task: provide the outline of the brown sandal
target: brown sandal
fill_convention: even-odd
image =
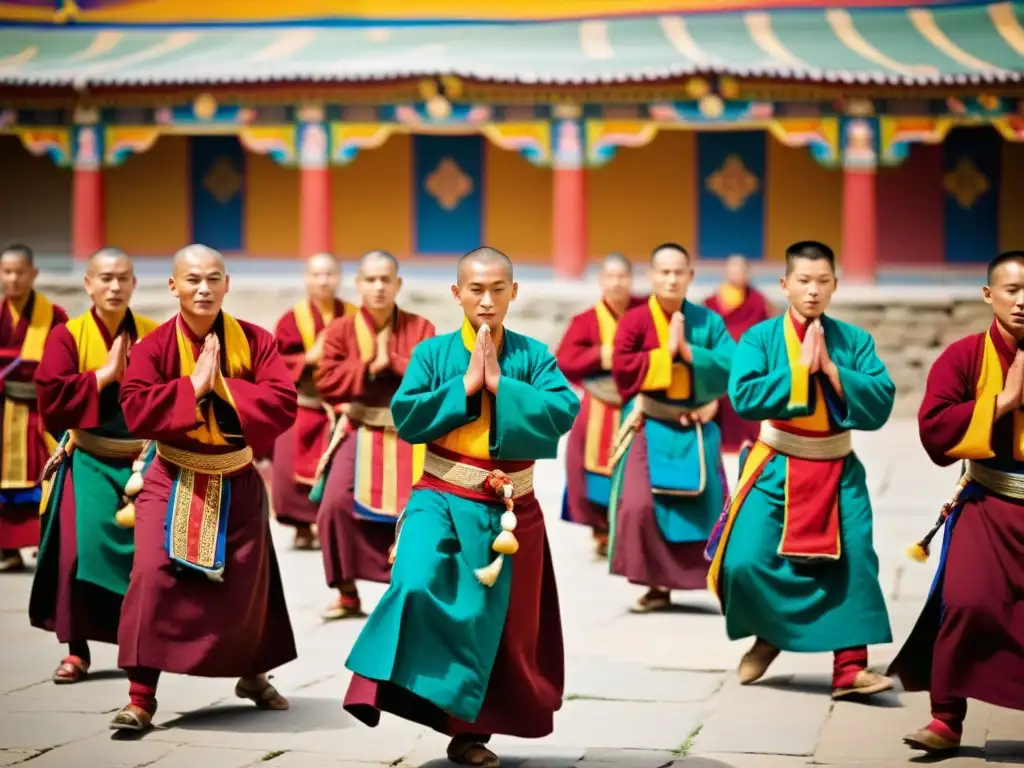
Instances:
[[[656,589],[650,589],[647,593],[638,600],[630,610],[633,613],[644,614],[664,610],[671,606],[671,599],[670,592],[666,590]]]
[[[139,732],[146,731],[152,728],[152,715],[143,709],[133,704],[129,704],[120,710],[114,717],[109,725],[110,729],[115,730],[123,730]]]
[[[366,614],[362,611],[359,597],[352,598],[343,594],[320,615],[323,621],[331,621],[355,618],[365,618]]]
[[[496,754],[491,751],[483,744],[478,741],[454,737],[449,745],[447,752],[449,761],[458,765],[474,766],[476,768],[500,768],[500,761]]]
[[[79,657],[70,655],[64,658],[53,674],[52,679],[55,684],[73,684],[83,681],[88,676],[89,664]]]
[[[285,711],[289,709],[290,705],[287,699],[281,695],[269,681],[264,678],[253,682],[263,687],[258,688],[247,686],[248,680],[240,679],[235,688],[235,694],[238,698],[250,700],[261,710]]]

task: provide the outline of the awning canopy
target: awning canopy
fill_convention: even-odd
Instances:
[[[291,81],[363,81],[451,74],[467,78],[502,82],[570,84],[651,81],[701,72],[823,82],[875,84],[958,84],[1011,83],[1024,81],[1024,2],[985,5],[920,7],[911,9],[785,10],[532,23],[394,25],[117,28],[12,26],[0,29],[0,83],[54,85],[137,85]]]

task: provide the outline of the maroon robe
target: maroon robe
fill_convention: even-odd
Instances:
[[[135,561],[122,611],[119,635],[119,665],[123,668],[146,667],[164,671],[210,677],[253,676],[296,659],[295,644],[270,531],[265,484],[252,464],[232,475],[224,581],[217,584],[198,572],[175,569],[165,548],[165,528],[171,491],[178,469],[158,456],[146,471],[143,489],[136,498]],[[236,379],[228,376],[221,317],[213,329],[221,337],[223,374],[238,411],[216,398],[218,424],[225,435],[242,434],[228,446],[209,446],[186,434],[199,426],[196,397],[189,377],[180,376],[176,324],[183,326],[197,359],[204,340],[195,338],[177,315],[150,334],[135,347],[121,386],[121,402],[128,427],[133,435],[199,453],[224,453],[247,445],[257,453],[269,450],[277,437],[294,421],[297,405],[293,379],[270,333],[252,324],[240,322],[251,351],[252,369]]]
[[[329,469],[317,519],[327,586],[338,588],[344,582],[356,579],[385,583],[390,581],[389,551],[395,536],[394,525],[357,518],[353,513],[356,454],[355,432],[359,422],[352,419],[349,434],[340,445]],[[392,366],[373,377],[361,358],[357,342],[354,317],[343,317],[329,324],[324,341],[324,350],[317,377],[317,387],[324,400],[335,408],[354,401],[371,408],[388,408],[406,370],[413,350],[420,342],[435,335],[435,326],[423,317],[397,309],[388,350]],[[374,322],[365,310],[361,310],[371,329]]]
[[[50,513],[59,515],[58,557],[37,562],[29,606],[30,620],[33,626],[55,632],[62,644],[86,639],[116,644],[122,599],[121,595],[76,578],[78,556],[77,527],[73,466],[69,460],[58,510]],[[95,371],[80,372],[79,367],[79,351],[74,338],[65,325],[55,327],[48,337],[43,358],[38,365],[35,376],[40,414],[48,428],[58,433],[73,429],[93,429],[116,420],[121,410],[119,399],[120,383],[110,384],[100,392]],[[91,311],[108,350],[121,332],[127,333],[133,344],[139,339],[135,319],[130,310],[115,334],[111,335],[93,307]],[[133,459],[104,459],[109,465],[131,467]],[[118,510],[110,509],[111,517]]]
[[[580,412],[570,431],[566,447],[566,504],[569,518],[574,522],[591,527],[597,533],[606,533],[608,529],[608,508],[591,501],[587,496],[585,468],[586,437],[593,395],[584,391],[582,398]],[[590,308],[572,318],[556,353],[556,360],[559,368],[570,383],[577,387],[582,387],[584,380],[611,374],[602,368],[600,331],[596,309]],[[645,297],[631,297],[627,310],[647,302]]]
[[[1024,709],[1024,503],[972,486],[949,538],[937,591],[930,598],[919,620],[889,672],[898,676],[907,690],[930,690],[934,702],[944,709],[954,699],[977,699],[1003,708]],[[966,435],[974,413],[986,335],[992,339],[1005,375],[1016,350],[1005,340],[994,322],[988,332],[969,336],[950,345],[935,362],[928,377],[925,395],[918,414],[921,442],[932,460],[941,466],[952,465],[960,459],[954,449]],[[994,423],[989,446],[995,457],[981,461],[985,465],[1024,476],[1024,461],[1014,458],[1014,417],[1011,412]]]
[[[0,549],[17,549],[38,546],[40,539],[38,491],[31,488],[0,489]],[[6,299],[0,305],[0,369],[5,368],[19,357],[33,308],[36,292],[32,291],[16,325]],[[37,478],[51,453],[44,437],[45,428],[39,415],[36,403],[32,400],[29,404],[27,431],[28,435],[25,474],[26,478]],[[4,381],[31,383],[38,365],[38,361],[23,361],[0,380],[1,388]],[[68,321],[68,316],[61,307],[54,305],[51,329]],[[7,399],[0,390],[0,402],[6,410]],[[0,457],[7,447],[0,445]],[[35,500],[26,500],[34,495]]]
[[[326,409],[322,406],[313,408],[300,405],[294,424],[276,440],[273,450],[273,461],[270,474],[271,488],[271,506],[276,519],[284,525],[299,527],[315,524],[317,517],[317,506],[309,498],[317,465],[329,442],[330,420]],[[317,393],[314,381],[316,366],[307,365],[305,358],[306,350],[293,308],[280,318],[275,329],[275,337],[279,352],[290,370],[299,394],[316,399]],[[312,301],[311,306],[315,334],[319,334],[325,327],[323,315]],[[354,311],[353,306],[335,299],[334,318],[339,318]]]
[[[764,295],[757,289],[747,286],[745,299],[740,305],[728,310],[723,303],[719,294],[713,294],[706,299],[704,305],[722,317],[731,336],[738,341],[744,332],[753,326],[773,316],[772,307]],[[738,453],[745,442],[753,442],[757,440],[760,426],[759,422],[748,421],[740,417],[733,408],[727,396],[723,396],[719,401],[719,410],[715,420],[721,429],[722,453]]]

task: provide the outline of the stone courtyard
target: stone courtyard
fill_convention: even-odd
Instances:
[[[608,575],[606,564],[593,557],[588,531],[557,520],[564,478],[559,461],[538,464],[536,486],[547,515],[563,614],[567,673],[564,702],[551,736],[535,742],[499,737],[491,743],[507,765],[522,768],[714,768],[793,768],[812,765],[893,767],[919,763],[901,743],[901,736],[928,721],[928,696],[894,690],[869,705],[830,701],[831,656],[827,654],[781,656],[761,684],[740,688],[733,672],[749,641],[728,642],[718,607],[708,593],[675,593],[672,611],[638,617],[627,611],[642,590]],[[362,621],[322,623],[317,615],[330,599],[317,553],[291,551],[289,533],[273,524],[300,658],[275,672],[274,682],[293,704],[289,712],[260,712],[232,698],[232,681],[163,676],[156,730],[139,739],[113,739],[106,722],[126,702],[127,682],[115,667],[115,648],[95,645],[92,678],[79,685],[58,688],[49,679],[63,653],[53,637],[28,626],[27,610],[31,573],[0,576],[0,766],[25,763],[34,768],[194,768],[240,768],[268,763],[268,768],[444,768],[444,737],[387,716],[376,730],[361,726],[340,708],[349,677],[343,662]],[[896,644],[871,648],[871,667],[883,671],[912,626],[932,579],[934,562],[922,566],[905,558],[904,549],[928,529],[956,483],[956,470],[933,467],[918,444],[914,420],[900,416],[877,433],[857,433],[854,443],[867,471],[875,507],[875,541]],[[942,763],[952,767],[1024,764],[1024,714],[972,703],[962,753]],[[556,342],[566,315],[591,301],[592,286],[569,290],[526,280],[509,326]],[[228,308],[241,316],[268,324],[302,294],[294,276],[289,283],[271,279],[239,281]],[[956,300],[973,307],[969,318],[948,297],[933,299],[930,320],[941,335],[878,345],[897,355],[914,345],[931,350],[951,332],[967,333],[966,323],[985,323],[984,312],[966,298]],[[424,307],[443,330],[459,320],[455,306],[444,301],[443,282],[426,288],[419,282],[407,290],[405,305]],[[139,311],[163,318],[171,311],[160,280],[146,275],[136,304]],[[83,304],[69,279],[49,288],[75,313]],[[874,304],[848,305],[840,311],[887,310],[883,296],[868,297]],[[367,584],[362,591],[371,606],[383,589]],[[922,326],[921,317],[904,312],[905,328]],[[735,463],[727,463],[729,478],[735,480]]]

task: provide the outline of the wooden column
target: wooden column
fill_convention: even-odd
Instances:
[[[843,239],[840,263],[843,280],[861,284],[875,284],[877,277],[877,240],[878,236],[876,199],[877,195],[877,120],[870,118],[853,118],[845,121],[843,139]]]
[[[300,256],[306,258],[317,253],[333,251],[332,198],[331,172],[329,167],[330,147],[328,126],[323,120],[322,107],[304,107],[299,113],[298,135],[300,180]]]
[[[94,122],[75,126],[72,135],[73,146],[72,157],[73,176],[72,189],[72,255],[75,260],[84,260],[106,245],[106,231],[102,158],[102,128]]]
[[[568,278],[579,278],[585,274],[589,256],[587,230],[588,222],[586,198],[586,170],[584,166],[583,137],[584,126],[577,108],[561,108],[552,124],[553,187],[553,226],[552,239],[553,267],[558,276]]]

